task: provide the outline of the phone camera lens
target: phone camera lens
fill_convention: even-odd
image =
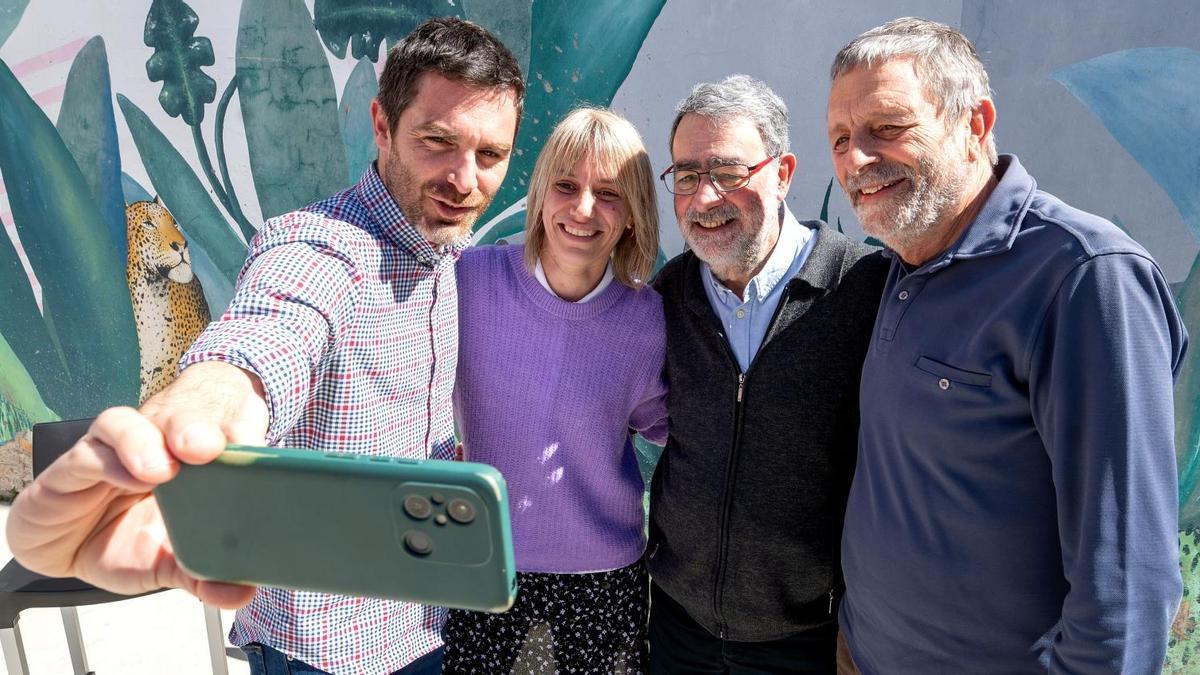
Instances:
[[[450,501],[447,507],[447,512],[452,519],[461,524],[467,524],[473,521],[476,515],[474,506],[469,502],[463,499],[456,499]]]
[[[404,536],[404,542],[409,551],[417,555],[426,556],[433,552],[433,543],[431,538],[423,532],[413,530],[408,532]]]
[[[432,506],[427,498],[419,495],[410,495],[403,500],[403,507],[406,513],[411,517],[418,520],[423,520],[429,517],[432,512]]]

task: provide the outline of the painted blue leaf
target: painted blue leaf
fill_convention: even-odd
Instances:
[[[1200,76],[1200,51],[1184,48],[1147,48],[1114,52],[1060,69],[1051,75],[1091,110],[1120,144],[1129,152],[1166,192],[1193,233],[1200,239],[1200,161],[1200,115],[1196,115]],[[1180,485],[1180,529],[1200,525],[1200,350],[1191,349],[1187,356],[1175,387],[1176,445]],[[1190,335],[1200,334],[1200,259],[1196,260],[1176,299]]]
[[[122,95],[118,94],[117,99],[142,160],[156,191],[175,218],[180,229],[189,240],[189,247],[194,240],[198,248],[203,248],[226,279],[231,282],[236,276],[245,260],[246,248],[213,202],[207,191],[185,160],[142,110]]]
[[[252,173],[264,219],[273,217],[326,197],[346,187],[346,157],[339,126],[336,92],[327,59],[303,0],[243,0],[236,49],[238,92]]]
[[[370,60],[363,58],[355,67],[345,85],[339,107],[339,122],[346,155],[348,184],[356,183],[376,156],[376,150],[370,113],[370,105],[378,90],[374,67]]]
[[[232,298],[234,290],[233,281],[223,273],[213,260],[201,243],[186,231],[181,228],[182,233],[187,241],[194,273],[200,280],[204,297],[209,309],[210,316],[214,319],[221,316]]]
[[[525,195],[537,153],[554,125],[572,108],[581,104],[607,106],[626,77],[647,34],[666,0],[594,0],[590,2],[553,2],[532,4],[530,64],[526,78],[528,86],[524,116],[508,174],[492,205],[479,222],[484,225]]]
[[[121,184],[121,165],[106,52],[103,40],[98,35],[89,40],[75,58],[69,71],[57,124],[59,133],[82,173],[99,210],[114,249],[121,258],[125,256],[126,242],[123,194]]]
[[[1114,52],[1069,66],[1052,73],[1051,77],[1061,83],[1096,115],[1112,135],[1142,166],[1166,192],[1195,236],[1200,240],[1200,162],[1195,161],[1200,152],[1200,117],[1197,113],[1197,94],[1200,90],[1200,51],[1184,48],[1146,48]]]
[[[385,39],[393,43],[406,35],[421,22],[432,16],[459,16],[459,8],[446,0],[315,0],[313,23],[325,45],[339,59],[346,57],[348,41],[351,55],[356,61],[365,58],[377,63],[380,58],[380,48]]]
[[[0,46],[4,43],[19,23],[30,0],[0,0]]]
[[[132,177],[122,171],[121,177],[122,187],[125,204],[131,204],[137,201],[153,201],[153,196]]]

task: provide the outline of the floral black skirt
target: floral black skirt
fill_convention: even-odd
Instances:
[[[647,644],[648,576],[641,561],[628,567],[597,573],[569,574],[517,573],[518,588],[515,606],[501,614],[451,610],[444,631],[445,647],[443,675],[467,675],[548,674],[552,673],[640,675],[646,671],[648,656]]]

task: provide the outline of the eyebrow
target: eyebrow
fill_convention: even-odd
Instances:
[[[615,187],[619,184],[616,178],[600,178],[595,181],[596,185],[611,187]],[[568,177],[573,179],[577,178],[572,170],[566,170],[559,173],[557,177],[558,178]]]
[[[452,142],[456,142],[460,138],[458,134],[443,126],[435,122],[427,122],[413,128],[412,134],[431,134],[443,137]],[[480,146],[484,149],[490,149],[505,153],[511,153],[513,146],[511,143],[493,143]]]
[[[434,122],[427,122],[413,128],[412,133],[429,133],[445,137],[449,139],[457,139],[457,134],[445,127]]]
[[[750,165],[740,158],[714,157],[708,159],[707,166],[710,168],[733,165]],[[676,170],[696,170],[706,165],[702,161],[690,160],[684,160],[672,163],[672,165]]]

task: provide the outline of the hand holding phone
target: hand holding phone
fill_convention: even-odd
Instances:
[[[154,489],[177,560],[191,575],[210,580],[377,597],[493,612],[507,610],[515,598],[515,568],[505,480],[495,468],[478,463],[403,459],[292,449],[231,446],[211,464],[182,466],[178,476]]]

